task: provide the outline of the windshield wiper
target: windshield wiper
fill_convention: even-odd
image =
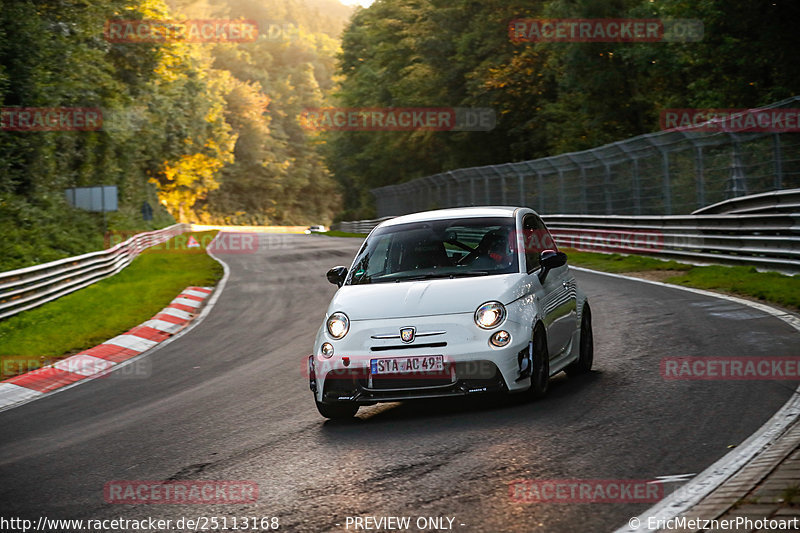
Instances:
[[[395,279],[395,282],[406,281],[412,281],[429,279],[444,278],[452,277],[452,275],[448,273],[427,273],[429,274],[424,274],[408,276],[401,277]]]
[[[482,276],[488,275],[491,273],[488,271],[465,271],[463,272],[458,272],[450,275],[453,277],[461,277]]]
[[[478,276],[489,275],[488,271],[467,271],[463,272],[435,273],[422,274],[398,278],[394,282],[423,280],[428,279],[435,279],[448,278],[452,279],[458,277]]]

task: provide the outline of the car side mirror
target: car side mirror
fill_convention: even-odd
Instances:
[[[541,252],[539,258],[539,262],[541,267],[538,273],[538,276],[541,283],[544,283],[546,277],[550,270],[560,267],[566,264],[567,260],[567,257],[565,253],[549,249]]]
[[[331,283],[341,287],[345,281],[348,271],[347,267],[341,266],[337,266],[330,269],[326,274],[327,280]]]

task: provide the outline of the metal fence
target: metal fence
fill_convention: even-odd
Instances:
[[[689,214],[702,207],[732,198],[767,191],[800,187],[800,133],[740,133],[725,131],[692,131],[682,130],[647,134],[588,150],[528,161],[459,169],[372,190],[379,218],[439,208],[478,205],[519,205],[531,207],[541,214],[642,215]],[[768,106],[764,109],[800,107],[798,96]]]
[[[190,229],[189,224],[177,224],[163,229],[138,234],[108,249],[67,258],[43,264],[0,273],[0,320],[51,301],[115,274],[130,264],[141,251],[149,247],[163,242]]]

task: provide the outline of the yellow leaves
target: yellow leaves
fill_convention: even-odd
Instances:
[[[159,200],[177,220],[185,221],[187,213],[191,213],[192,206],[199,200],[203,200],[210,191],[218,188],[219,184],[216,179],[216,175],[224,165],[226,161],[201,153],[196,153],[188,155],[183,155],[176,161],[164,161],[163,180],[149,180],[159,183]]]
[[[162,0],[139,0],[137,8],[143,14],[143,18],[154,19],[158,19],[167,18],[169,11],[169,9],[166,3]]]
[[[199,183],[203,185],[206,191],[216,189],[218,185],[214,178],[215,173],[221,169],[224,164],[221,160],[214,158],[202,153],[196,153],[189,155],[185,155],[175,162],[165,161],[163,174],[168,183],[167,187],[171,186],[176,187],[190,187]]]

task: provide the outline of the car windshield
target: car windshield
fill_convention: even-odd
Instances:
[[[429,221],[388,226],[375,231],[368,237],[357,256],[346,283],[351,285],[386,282],[398,282],[440,278],[450,278],[515,273],[519,271],[517,254],[513,242],[514,218],[477,218]]]

